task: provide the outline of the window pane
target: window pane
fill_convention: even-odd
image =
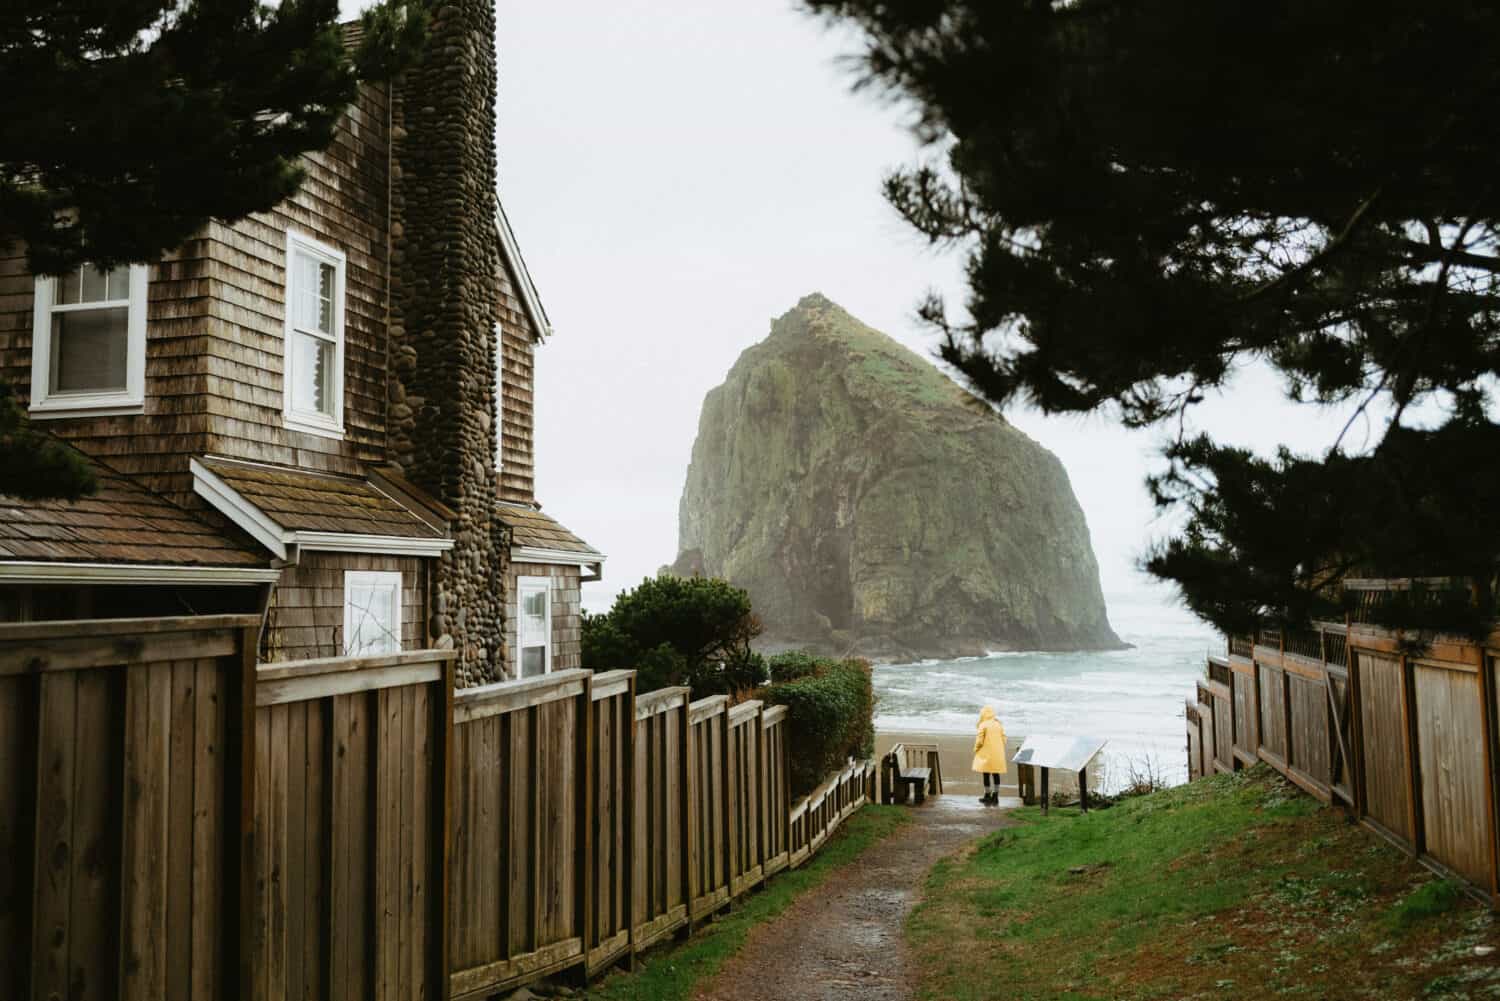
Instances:
[[[107,298],[111,300],[124,300],[129,298],[129,282],[130,270],[128,266],[118,266],[107,274]]]
[[[522,648],[521,665],[521,677],[527,677],[541,675],[546,673],[545,647],[540,646]]]
[[[291,311],[293,325],[302,329],[315,329],[312,291],[316,274],[316,261],[307,255],[300,253],[294,253],[292,266],[289,270],[289,278],[291,285],[288,291],[288,307]]]
[[[528,590],[521,593],[521,642],[523,646],[545,645],[547,641],[547,605],[548,595],[545,590]]]
[[[82,302],[96,302],[108,300],[108,273],[92,266],[85,266],[82,270]]]
[[[126,386],[126,369],[128,308],[116,308],[73,311],[54,314],[51,335],[49,393],[125,390]]]
[[[334,319],[333,302],[335,282],[335,270],[333,266],[320,262],[318,267],[317,312],[317,329],[330,335],[334,334]]]
[[[67,274],[57,278],[57,304],[75,304],[80,302],[81,290],[81,269],[75,269]]]
[[[352,656],[395,652],[400,650],[400,632],[395,610],[396,593],[393,585],[355,585],[346,587],[345,599],[349,632],[345,642],[346,654]]]
[[[291,377],[292,407],[297,411],[333,416],[333,382],[335,363],[334,344],[317,337],[294,331],[292,349],[294,354]]]

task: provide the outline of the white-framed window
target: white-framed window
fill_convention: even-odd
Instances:
[[[285,425],[292,429],[339,439],[343,434],[344,309],[346,258],[341,251],[289,230],[286,253],[286,290],[283,400]]]
[[[517,578],[518,621],[517,640],[517,663],[520,677],[529,677],[549,673],[552,669],[552,635],[550,605],[551,578],[522,576]]]
[[[394,571],[346,571],[344,575],[344,656],[373,655],[398,652],[401,648],[401,602],[402,574]]]
[[[143,411],[148,269],[146,265],[123,265],[108,271],[86,265],[62,275],[36,277],[35,285],[32,348],[32,380],[30,413],[37,418],[136,413]]]

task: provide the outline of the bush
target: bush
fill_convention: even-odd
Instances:
[[[752,613],[748,593],[717,578],[662,576],[644,579],[641,585],[618,596],[609,613],[582,616],[582,666],[595,670],[636,669],[638,693],[683,684],[692,686],[695,697],[748,691],[764,683],[767,677],[765,659],[750,649],[750,643],[762,628]]]
[[[802,651],[788,651],[768,657],[767,664],[772,682],[782,682],[794,680],[814,674],[826,660]]]
[[[867,661],[820,659],[803,654],[782,654],[770,659],[773,682],[757,694],[768,705],[786,705],[788,768],[793,798],[804,796],[830,773],[843,766],[848,757],[864,758],[873,754],[875,702],[870,665]]]

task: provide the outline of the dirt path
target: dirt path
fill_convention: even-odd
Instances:
[[[814,890],[805,894],[777,918],[754,931],[738,954],[696,995],[697,1001],[832,1001],[839,998],[866,1001],[905,1001],[913,996],[902,930],[903,921],[919,898],[926,871],[932,864],[979,836],[1006,823],[1007,810],[981,807],[972,795],[951,794],[929,799],[924,806],[914,809],[914,820]]]

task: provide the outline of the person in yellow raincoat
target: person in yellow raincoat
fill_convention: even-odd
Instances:
[[[974,748],[973,770],[982,773],[985,791],[979,802],[989,805],[998,803],[1002,775],[1007,771],[1006,737],[1003,726],[996,717],[993,707],[986,705],[981,711],[978,722]]]

